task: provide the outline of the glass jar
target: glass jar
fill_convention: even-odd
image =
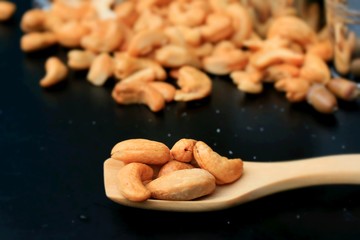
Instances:
[[[360,44],[359,40],[360,32],[360,1],[356,0],[326,0],[326,15],[327,25],[329,29],[330,36],[333,43],[334,56],[333,59],[334,70],[341,76],[353,79],[360,79]]]

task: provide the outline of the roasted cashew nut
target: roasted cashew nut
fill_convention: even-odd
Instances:
[[[184,47],[176,45],[166,45],[156,50],[155,55],[155,60],[165,67],[169,67],[174,68],[181,67],[187,65],[193,66],[196,67],[200,67],[201,65],[199,59],[188,49]]]
[[[177,1],[173,1],[169,6],[168,11],[169,11],[168,18],[169,16],[169,21],[175,25],[184,25],[189,27],[193,27],[201,25],[205,20],[207,13],[206,3],[199,1],[193,1],[192,3],[186,2]]]
[[[26,34],[21,37],[20,48],[21,46],[22,51],[26,52],[30,52],[40,50],[51,46],[56,44],[57,40],[54,33],[50,32],[31,32]]]
[[[243,161],[240,159],[229,159],[220,155],[214,151],[205,143],[201,141],[197,141],[194,147],[194,156],[196,161],[200,167],[210,172],[215,178],[217,184],[227,184],[235,181],[241,177],[243,172]]]
[[[48,58],[45,64],[46,75],[40,80],[40,86],[45,88],[48,87],[52,86],[65,79],[68,73],[68,70],[65,64],[64,64],[56,57],[51,57],[49,58]]]
[[[204,98],[210,94],[212,89],[212,83],[210,79],[206,74],[199,70],[193,67],[188,66],[184,66],[179,69],[178,74],[177,84],[179,85],[180,89],[176,91],[175,98],[176,101],[190,101]]]
[[[203,39],[205,39],[205,40],[213,43],[218,42],[225,39],[229,37],[233,34],[234,31],[231,18],[225,14],[221,13],[213,13],[207,16],[205,25],[201,26],[200,29],[201,34]]]
[[[71,69],[78,70],[82,70],[89,69],[96,56],[96,54],[90,51],[83,50],[79,50],[73,49],[75,50],[70,50],[67,55],[68,61],[67,60],[67,64]]]
[[[161,81],[153,81],[148,83],[148,85],[152,87],[156,90],[162,95],[166,102],[170,102],[174,100],[176,91],[176,88],[172,85],[169,83]]]
[[[314,54],[308,53],[305,55],[305,59],[300,71],[300,77],[305,79],[313,83],[320,83],[325,84],[330,80],[331,76],[330,70],[329,67],[323,59],[316,55]]]
[[[295,66],[295,65],[283,63],[284,64],[281,64],[273,65],[265,69],[264,78],[264,82],[275,82],[282,79],[287,78],[294,78],[299,77],[300,73],[300,68]]]
[[[310,82],[307,80],[303,78],[297,77],[299,78],[287,78],[281,79],[276,82],[275,83],[275,87],[277,90],[286,92],[286,98],[291,102],[299,102],[305,100],[307,94],[310,86]]]
[[[187,139],[185,138],[178,140],[172,147],[170,150],[173,159],[180,162],[191,162],[194,158],[193,153],[193,149],[197,141],[193,139]]]
[[[124,29],[123,25],[119,22],[113,19],[109,19],[105,20],[97,20],[88,34],[81,38],[81,46],[86,49],[96,52],[111,52],[119,49],[124,39]]]
[[[45,11],[41,9],[31,9],[27,11],[22,15],[22,16],[20,24],[20,27],[22,31],[26,32],[43,31],[45,28],[45,24],[46,18],[47,16]]]
[[[111,158],[122,161],[125,163],[138,162],[146,164],[157,164],[155,165],[163,164],[167,162],[171,159],[170,154],[170,149],[163,143],[151,140],[138,138],[139,139],[130,139],[122,141],[118,143],[112,148],[111,153]]]
[[[122,83],[121,81],[116,84],[112,92],[112,96],[115,101],[119,104],[125,104],[123,105],[132,104],[144,104],[149,107],[151,111],[156,112],[162,110],[165,106],[165,99],[163,95],[153,87],[146,83],[142,84],[138,84],[138,82],[134,81],[130,82],[126,82]]]
[[[227,14],[232,18],[232,23],[234,31],[233,35],[231,36],[231,40],[236,46],[241,47],[244,41],[250,37],[253,31],[253,25],[250,14],[249,13],[247,9],[239,3],[235,2],[230,4],[229,4],[226,10]]]
[[[11,18],[14,14],[16,10],[16,5],[14,3],[5,1],[1,1],[0,4],[0,21],[5,21]]]
[[[195,167],[191,165],[192,164],[177,161],[175,160],[170,160],[170,161],[164,164],[160,169],[158,173],[158,177],[160,177],[175,171],[186,169],[191,169]]]
[[[107,53],[102,53],[95,57],[95,58],[92,62],[87,76],[87,80],[96,86],[103,86],[106,81],[109,78],[113,75],[114,62],[112,57]]]
[[[263,90],[263,85],[261,81],[262,74],[261,73],[256,71],[252,72],[242,71],[233,71],[235,72],[231,72],[230,77],[232,80],[234,84],[236,84],[238,89],[246,93],[255,94],[261,93]]]
[[[150,59],[133,57],[126,53],[116,53],[114,59],[115,60],[114,73],[115,77],[120,80],[128,77],[138,71],[145,69],[152,69],[155,75],[155,79],[158,80],[165,80],[167,76],[166,72],[162,66],[157,62]]]
[[[81,23],[77,21],[69,21],[56,28],[54,32],[58,41],[59,44],[66,47],[73,48],[78,47],[82,44],[81,43],[82,38],[88,34],[90,30],[89,28],[85,26]]]
[[[151,196],[156,199],[167,200],[174,200],[183,201],[195,199],[203,196],[208,195],[215,191],[216,185],[214,176],[207,171],[203,169],[195,168],[190,169],[184,169],[175,171],[162,176],[155,179],[146,185],[147,189],[151,191]]]
[[[144,186],[143,182],[152,179],[153,173],[153,169],[145,164],[141,163],[134,162],[126,165],[120,169],[117,175],[118,184],[118,188],[121,194],[127,199],[131,201],[141,202],[146,200],[151,197],[151,192]]]
[[[261,51],[259,51],[251,57],[250,62],[251,64],[257,68],[262,69],[263,69],[271,65],[277,64],[280,63],[287,63],[292,64],[298,66],[302,65],[304,61],[304,55],[302,54],[297,53],[286,48],[276,48],[278,49],[273,49]]]
[[[308,25],[307,25],[305,21],[295,16],[280,16],[282,17],[275,18],[268,30],[267,34],[267,38],[271,38],[277,36],[279,36],[292,41],[296,42],[305,47],[309,44],[316,42],[316,34],[312,28]]]
[[[155,49],[167,43],[168,39],[166,35],[160,30],[145,30],[135,34],[129,43],[129,44],[127,52],[132,56],[142,56],[148,54],[154,50]]]

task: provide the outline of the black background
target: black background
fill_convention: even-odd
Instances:
[[[176,213],[134,209],[116,204],[106,198],[103,183],[103,162],[109,156],[112,146],[122,140],[130,138],[146,138],[163,142],[170,147],[180,138],[192,138],[204,141],[220,154],[230,157],[239,157],[248,161],[281,161],[334,154],[359,153],[360,119],[359,100],[353,103],[339,102],[340,108],[334,115],[321,115],[305,103],[291,104],[286,101],[283,94],[275,91],[270,84],[266,86],[264,93],[254,96],[245,95],[238,90],[227,77],[213,77],[213,92],[210,98],[190,103],[169,103],[164,111],[154,114],[144,106],[117,106],[110,95],[114,82],[110,80],[104,87],[96,87],[87,82],[84,72],[72,72],[66,81],[54,88],[45,90],[40,87],[38,82],[45,73],[44,62],[48,56],[56,55],[65,60],[66,49],[54,47],[36,53],[24,54],[19,48],[19,40],[22,33],[19,24],[22,13],[31,7],[30,1],[15,1],[19,7],[13,19],[0,25],[0,210],[0,239],[141,239],[145,238],[164,239],[360,239],[360,187],[347,185],[310,187],[279,193],[222,211],[202,213]]]

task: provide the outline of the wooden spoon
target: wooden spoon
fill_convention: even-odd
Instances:
[[[210,195],[196,200],[186,201],[178,201],[158,200],[150,199],[143,202],[133,202],[125,199],[117,189],[116,174],[123,165],[123,163],[113,159],[109,159],[104,162],[104,177],[105,189],[107,197],[116,202],[123,205],[140,208],[169,211],[180,211],[189,212],[208,211],[224,209],[243,203],[285,190],[317,185],[334,184],[360,184],[360,154],[350,154],[346,155],[337,155],[281,162],[244,162],[244,174],[240,179],[233,183],[217,187],[214,193]]]

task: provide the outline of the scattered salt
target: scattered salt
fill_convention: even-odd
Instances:
[[[246,130],[251,131],[253,130],[252,127],[248,126],[247,125]]]

